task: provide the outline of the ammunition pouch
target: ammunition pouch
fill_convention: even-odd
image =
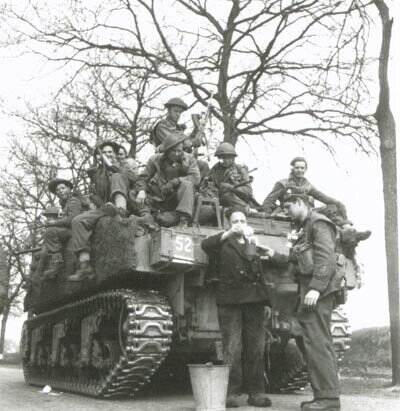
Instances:
[[[312,245],[305,243],[297,245],[293,248],[293,255],[297,262],[298,270],[301,275],[307,276],[311,276],[313,272],[313,254]]]

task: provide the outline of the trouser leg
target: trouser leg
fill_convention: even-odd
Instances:
[[[110,178],[111,192],[110,197],[111,201],[114,201],[115,196],[119,194],[123,196],[126,200],[128,196],[129,186],[129,179],[127,175],[120,173],[113,173]]]
[[[93,230],[99,218],[100,218],[106,215],[101,209],[96,209],[85,212],[75,217],[72,221],[72,235],[71,248],[77,253],[83,251],[90,252],[90,238]]]
[[[298,314],[298,319],[302,327],[304,346],[310,379],[315,398],[338,398],[340,394],[339,383],[337,371],[336,357],[331,335],[330,328],[331,317],[335,302],[335,296],[333,293],[318,300],[314,311],[306,311],[302,305]]]
[[[246,390],[248,394],[265,393],[265,388],[264,374],[265,370],[265,359],[264,354],[265,350],[264,305],[259,303],[253,303],[249,304],[243,304],[242,312],[243,314],[242,320],[243,352],[243,379]]]
[[[177,202],[176,211],[189,216],[192,217],[193,213],[194,201],[194,191],[193,182],[186,180],[182,180],[178,188],[176,196],[177,198]]]
[[[241,199],[235,194],[230,192],[224,192],[221,196],[220,200],[221,204],[225,207],[233,207],[246,208],[248,207],[248,203],[247,203]]]
[[[44,244],[46,248],[49,253],[59,253],[62,249],[62,245],[68,241],[71,236],[71,229],[64,227],[48,227],[45,232],[44,237]]]
[[[218,311],[219,323],[222,336],[224,362],[230,366],[228,389],[228,394],[237,394],[242,392],[242,313],[240,305],[218,305]]]

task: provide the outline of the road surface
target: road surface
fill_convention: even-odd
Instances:
[[[141,394],[136,399],[118,400],[96,400],[91,398],[65,393],[58,395],[41,394],[39,387],[28,386],[24,382],[21,368],[0,366],[0,410],[13,410],[45,411],[49,410],[60,411],[156,411],[194,411],[194,403],[190,392],[160,392]],[[370,380],[362,378],[343,379],[342,411],[400,411],[400,392],[394,392],[381,388],[383,380]],[[310,391],[289,395],[271,395],[273,406],[268,410],[275,411],[299,410],[299,403],[310,398]],[[243,406],[238,410],[247,411],[259,409],[249,406]]]

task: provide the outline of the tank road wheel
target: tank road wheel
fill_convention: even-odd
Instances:
[[[304,359],[302,354],[295,341],[292,339],[285,344],[273,344],[267,358],[267,365],[266,369],[267,381],[267,392],[274,393],[292,392],[294,391],[303,389],[308,383],[308,376]]]
[[[349,321],[345,312],[341,305],[332,312],[331,323],[331,333],[335,350],[339,364],[343,358],[345,352],[350,348],[351,338],[351,331]]]
[[[41,386],[49,384],[56,389],[78,393],[100,398],[111,398],[134,395],[138,390],[148,383],[169,352],[172,334],[172,315],[167,300],[157,292],[146,290],[126,290],[122,289],[101,293],[36,316],[27,322],[27,329],[22,339],[23,368],[27,383]]]

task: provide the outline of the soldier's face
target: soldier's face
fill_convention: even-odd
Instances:
[[[298,200],[294,202],[285,202],[283,206],[283,209],[292,220],[298,222],[302,222],[305,218],[307,216],[308,210],[307,206],[300,200]]]
[[[117,156],[119,161],[122,161],[126,159],[127,157],[127,155],[124,149],[120,148],[122,149],[119,149],[118,154]]]
[[[105,157],[111,161],[115,160],[116,156],[113,147],[109,146],[104,146],[102,149],[102,153]]]
[[[233,165],[235,160],[235,156],[221,156],[221,163],[224,168],[227,168]]]
[[[305,162],[301,161],[296,161],[292,167],[293,173],[295,177],[299,178],[304,176],[307,169],[307,166]]]
[[[178,106],[172,106],[168,108],[168,116],[172,121],[176,123],[178,122],[183,111],[184,111],[183,108],[182,108]]]
[[[166,152],[166,156],[169,161],[173,162],[177,161],[181,159],[183,154],[183,143],[180,143],[170,149]]]
[[[55,190],[57,197],[63,200],[68,198],[70,195],[71,191],[70,187],[64,184],[58,184]]]

